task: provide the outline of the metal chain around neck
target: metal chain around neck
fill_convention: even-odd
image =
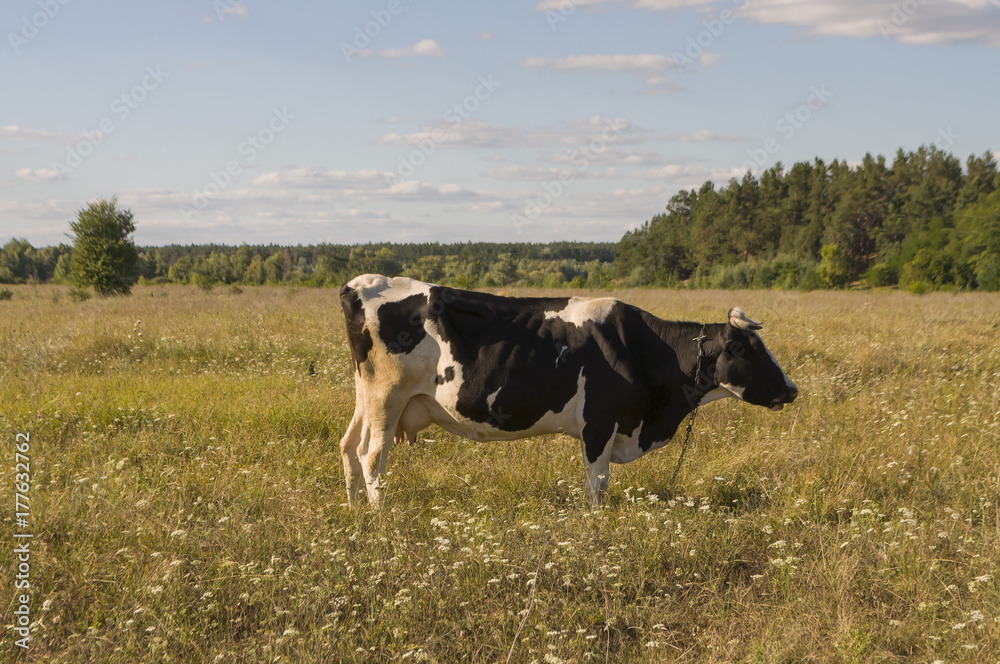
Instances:
[[[677,464],[670,481],[669,486],[672,489],[682,464],[686,451],[688,448],[698,407],[698,403],[694,403],[694,408],[689,416],[685,434]],[[702,324],[699,336],[693,340],[697,343],[698,352],[694,375],[696,394],[698,388],[701,372],[701,365],[704,354],[703,349],[703,345],[707,338],[705,331],[705,325]]]

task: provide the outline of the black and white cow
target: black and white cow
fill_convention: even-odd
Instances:
[[[340,293],[355,370],[356,412],[340,444],[350,500],[358,499],[365,488],[371,504],[380,501],[380,480],[392,442],[407,438],[412,442],[418,432],[433,423],[459,436],[481,441],[518,439],[559,431],[582,441],[588,499],[598,505],[608,487],[609,462],[627,463],[669,442],[686,416],[696,407],[723,397],[733,397],[778,411],[799,393],[756,333],[761,326],[733,308],[726,323],[710,324],[666,321],[613,298],[511,298],[433,285],[406,278],[362,275],[346,284]],[[701,374],[694,376],[701,352]]]

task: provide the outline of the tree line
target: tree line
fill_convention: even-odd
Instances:
[[[682,191],[671,198],[665,211],[625,235],[617,247],[613,278],[629,285],[676,285],[684,282],[697,287],[837,288],[859,281],[874,287],[899,285],[915,292],[943,288],[1000,290],[1000,175],[992,153],[968,157],[964,169],[959,159],[932,146],[910,152],[898,151],[890,165],[883,156],[866,155],[858,165],[839,160],[796,163],[787,170],[779,163],[756,177],[749,174],[718,189],[709,181],[696,190]]]
[[[445,244],[437,243],[338,245],[327,244],[304,246],[254,245],[171,245],[160,247],[133,247],[134,258],[107,272],[128,274],[130,283],[151,284],[194,284],[206,289],[219,285],[293,284],[307,286],[339,286],[358,274],[370,273],[403,276],[465,288],[518,285],[544,287],[577,287],[604,288],[610,286],[615,243],[574,242],[534,243],[469,243]],[[75,243],[36,249],[24,239],[12,239],[0,251],[0,283],[59,283],[77,286],[94,286],[98,292],[128,292],[111,284],[110,276],[97,287],[93,274],[85,274],[85,266],[109,267],[109,261],[97,261],[88,252],[83,260],[79,234]],[[128,251],[124,232],[109,233],[108,246],[119,246],[119,255]]]
[[[718,188],[711,182],[673,196],[664,210],[615,243],[576,242],[530,243],[376,243],[353,245],[207,245],[136,247],[130,238],[135,229],[131,212],[117,208],[117,200],[101,200],[80,211],[71,227],[74,243],[36,249],[24,239],[11,239],[0,251],[0,283],[63,283],[92,287],[100,293],[127,292],[132,283],[218,285],[300,284],[310,286],[337,286],[361,273],[400,275],[465,288],[511,286],[608,288],[612,285],[735,288],[838,288],[860,283],[874,287],[898,285],[916,293],[935,289],[1000,290],[1000,174],[992,153],[969,157],[965,162],[932,146],[910,152],[898,151],[892,163],[869,154],[857,165],[842,160],[799,162],[786,170],[780,162],[757,177],[749,173]]]

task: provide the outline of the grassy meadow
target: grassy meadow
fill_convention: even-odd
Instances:
[[[1000,391],[1000,297],[990,294],[635,290],[613,294],[665,318],[721,322],[732,305],[765,324],[763,338],[803,394],[780,414],[730,400],[707,405],[697,416],[691,450],[672,490],[677,444],[613,469],[607,506],[594,512],[585,503],[579,445],[558,435],[508,443],[471,443],[431,427],[416,444],[393,448],[383,508],[347,507],[338,442],[353,412],[353,380],[337,289],[137,287],[130,297],[74,302],[60,286],[18,286],[0,306],[0,427],[3,437],[0,660],[51,662],[790,662],[995,662],[1000,660]],[[7,626],[14,623],[14,443],[18,432],[31,436],[31,650],[22,652]]]

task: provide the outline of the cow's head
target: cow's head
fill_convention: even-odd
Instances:
[[[729,321],[722,338],[723,348],[716,365],[716,378],[719,384],[740,399],[749,403],[767,407],[773,410],[781,410],[784,404],[792,402],[798,394],[798,389],[786,375],[757,333],[762,325],[751,320],[739,309],[734,308],[728,313]]]

